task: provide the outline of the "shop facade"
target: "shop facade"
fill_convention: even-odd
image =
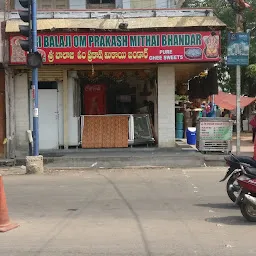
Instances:
[[[92,32],[87,30],[80,30],[76,32],[70,32],[66,30],[50,31],[40,31],[38,35],[38,48],[43,58],[44,65],[39,71],[39,129],[40,137],[39,142],[41,151],[64,149],[76,147],[89,148],[123,148],[140,144],[144,145],[153,144],[159,147],[175,147],[175,92],[177,83],[181,83],[210,65],[220,60],[220,41],[221,33],[217,29],[214,33],[204,28],[199,29],[189,28],[174,31],[169,29],[158,31],[112,31],[100,30]],[[15,156],[27,154],[28,147],[27,130],[32,130],[33,107],[33,86],[31,82],[31,72],[25,67],[26,56],[18,44],[20,36],[14,33],[9,33],[10,58],[9,62],[12,73],[12,80],[9,85],[13,100],[14,111],[11,116],[14,120],[13,129],[15,133]]]

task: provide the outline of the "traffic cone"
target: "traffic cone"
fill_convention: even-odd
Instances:
[[[6,232],[13,229],[18,227],[20,225],[13,223],[11,223],[8,214],[8,210],[7,206],[6,197],[4,189],[4,186],[1,174],[0,176],[0,232]]]

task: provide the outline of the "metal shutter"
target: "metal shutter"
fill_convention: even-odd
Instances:
[[[68,0],[55,0],[55,8],[58,9],[68,9]]]
[[[69,3],[68,5],[68,0],[39,0],[38,3],[38,9],[68,9]]]
[[[53,7],[53,1],[51,0],[39,0],[37,4],[38,4],[38,9],[52,9]]]
[[[62,81],[63,79],[63,73],[61,69],[47,68],[40,68],[38,74],[38,80],[41,81]],[[31,82],[32,78],[32,73],[33,72],[29,71],[29,79]]]

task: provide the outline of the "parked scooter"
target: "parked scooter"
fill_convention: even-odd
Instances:
[[[241,212],[245,219],[251,222],[256,222],[256,168],[247,165],[241,164],[241,170],[243,174],[241,176],[237,178],[237,181],[241,189],[240,188],[239,194],[236,201],[236,204],[239,205]]]
[[[230,154],[230,155],[224,158],[227,165],[229,167],[227,172],[225,176],[220,182],[226,181],[225,180],[229,177],[228,182],[227,180],[226,190],[229,197],[233,202],[236,202],[238,194],[240,190],[240,186],[237,181],[237,178],[241,176],[244,173],[242,173],[240,164],[243,163],[256,168],[256,162],[252,157],[244,156],[236,156],[232,154]]]

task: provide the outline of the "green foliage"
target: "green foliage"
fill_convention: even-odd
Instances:
[[[246,71],[246,75],[251,78],[252,78],[256,77],[256,64],[253,64],[249,65]]]
[[[188,97],[189,96],[183,95],[175,95],[175,101],[188,101],[189,100]]]
[[[200,8],[209,7],[214,8],[214,14],[222,21],[227,25],[227,30],[222,31],[221,51],[223,58],[223,62],[219,63],[218,68],[218,76],[220,85],[224,91],[232,92],[235,93],[235,86],[236,76],[235,67],[227,67],[224,60],[225,60],[227,52],[227,35],[228,31],[235,32],[235,14],[229,3],[225,0],[185,0],[183,7],[186,8]],[[241,71],[241,89],[242,93],[251,96],[256,96],[256,31],[251,34],[250,50],[249,67],[242,67]],[[253,29],[256,25],[256,0],[248,0],[245,2],[250,3],[254,10],[247,9],[244,11],[245,25],[245,29]]]

